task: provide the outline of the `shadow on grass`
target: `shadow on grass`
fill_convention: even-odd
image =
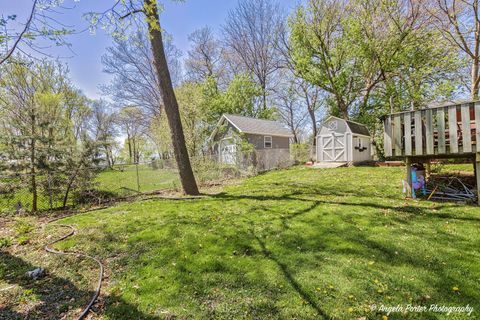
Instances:
[[[350,215],[346,217],[339,213],[338,218],[343,220],[350,228],[338,228],[333,225],[327,231],[320,221],[312,220],[308,228],[325,231],[318,233],[301,233],[295,232],[288,235],[284,234],[281,241],[277,244],[287,250],[307,250],[313,252],[330,251],[331,254],[343,254],[365,259],[375,258],[387,265],[408,265],[414,269],[421,269],[431,272],[437,300],[444,302],[453,302],[474,305],[478,305],[478,297],[469,290],[462,292],[461,296],[452,296],[452,285],[458,285],[464,288],[476,288],[468,281],[469,277],[475,277],[475,271],[462,270],[463,277],[454,276],[456,268],[462,268],[462,261],[469,261],[462,252],[469,252],[473,244],[464,244],[461,235],[441,235],[441,231],[435,230],[440,222],[431,223],[433,230],[431,234],[423,232],[417,228],[404,228],[400,232],[410,234],[418,239],[438,244],[439,248],[444,248],[440,254],[448,255],[441,257],[428,257],[407,250],[393,238],[387,238],[383,241],[371,239],[368,232],[355,229],[355,224]],[[392,214],[385,218],[385,223],[398,222],[411,225],[417,221],[426,221],[430,219],[441,220],[455,220],[475,223],[480,222],[480,218],[473,216],[466,216],[437,212],[448,206],[440,205],[435,207],[436,212],[429,208],[425,208],[413,205],[399,206],[386,205],[369,201],[361,202],[352,202],[309,199],[302,198],[298,193],[279,196],[235,195],[223,193],[214,196],[223,201],[237,200],[278,201],[288,200],[308,203],[307,208],[302,208],[285,216],[281,216],[283,230],[291,229],[287,221],[309,213],[322,205],[337,205],[348,206],[390,210],[394,213],[400,213],[404,216]],[[295,261],[286,256],[281,259],[268,249],[266,243],[257,236],[253,235],[260,246],[264,255],[277,264],[284,276],[301,297],[308,302],[310,306],[316,310],[320,316],[328,318],[328,314],[321,309],[315,299],[310,296],[294,278],[289,271],[303,264],[299,260],[288,266],[280,260]],[[436,319],[435,315],[425,313],[425,319]],[[340,242],[345,244],[342,249],[335,246]],[[450,251],[453,242],[458,251]],[[282,234],[282,230],[274,230],[275,235]],[[380,217],[377,221],[381,229],[382,220]],[[442,262],[448,260],[448,265]],[[418,288],[419,293],[423,290]],[[425,301],[416,301],[422,303]]]
[[[313,297],[302,286],[292,275],[288,268],[288,266],[284,263],[273,253],[266,248],[266,243],[251,231],[253,236],[256,240],[260,246],[263,254],[266,258],[276,263],[282,273],[284,277],[287,281],[293,288],[317,313],[320,316],[324,319],[330,319],[330,316],[324,311]]]
[[[24,306],[16,306],[12,305],[0,306],[0,319],[57,319],[62,318],[64,313],[72,313],[75,309],[77,317],[88,303],[93,295],[92,291],[79,289],[70,280],[55,276],[47,271],[46,275],[39,279],[35,280],[25,277],[25,273],[38,267],[18,257],[14,256],[7,252],[0,251],[0,277],[10,285],[14,285],[20,287],[22,291],[20,298]],[[159,318],[141,312],[134,306],[114,295],[100,297],[105,300],[106,304],[111,307],[107,308],[105,315],[109,315],[113,319],[142,319],[151,320]],[[32,308],[25,308],[30,301]],[[19,311],[15,310],[23,308],[26,310]]]
[[[429,278],[435,280],[434,289],[438,298],[446,300],[451,299],[451,283],[458,284],[461,288],[474,287],[467,282],[470,277],[452,275],[452,267],[460,266],[454,263],[444,266],[437,260],[432,262],[420,253],[411,252],[406,245],[396,241],[394,237],[388,237],[384,240],[371,237],[369,226],[362,230],[357,229],[353,217],[357,209],[364,208],[393,211],[385,218],[374,210],[369,211],[370,223],[381,228],[383,223],[397,222],[412,225],[420,219],[456,219],[476,222],[480,220],[474,217],[434,212],[430,209],[413,205],[401,206],[387,205],[368,196],[351,192],[352,196],[361,197],[349,202],[343,197],[340,201],[319,198],[323,196],[344,195],[346,192],[335,194],[308,188],[304,188],[278,196],[267,196],[251,194],[241,195],[222,193],[211,197],[221,203],[225,201],[253,200],[247,207],[264,214],[266,219],[277,220],[275,224],[252,221],[249,229],[242,221],[234,226],[235,220],[213,222],[209,218],[202,219],[185,214],[162,220],[160,227],[164,228],[165,236],[142,234],[130,241],[124,263],[131,262],[133,268],[140,268],[143,263],[159,270],[163,265],[175,261],[178,266],[175,270],[175,284],[180,283],[185,296],[193,297],[199,306],[213,300],[207,314],[213,317],[227,316],[231,309],[222,309],[225,305],[216,306],[215,296],[210,289],[226,287],[233,291],[239,288],[250,296],[258,291],[266,297],[268,310],[261,304],[250,306],[240,300],[218,297],[219,302],[235,305],[258,319],[258,314],[273,317],[278,314],[277,307],[273,301],[278,298],[275,286],[264,278],[258,261],[267,259],[277,266],[274,271],[291,286],[290,296],[300,296],[321,318],[331,318],[326,310],[333,312],[331,302],[320,301],[312,292],[312,284],[295,277],[297,269],[318,272],[318,253],[330,256],[342,255],[351,257],[358,262],[374,258],[388,268],[399,265],[408,265],[412,271],[420,268],[431,272]],[[104,296],[106,304],[103,314],[113,319],[158,319],[159,317],[143,313],[117,295]],[[228,258],[239,256],[256,258],[255,266],[259,266],[255,280],[241,282],[244,277],[243,272],[235,267],[235,261]],[[418,238],[436,242],[439,248],[454,249],[449,237],[437,239],[431,234],[420,235],[421,229],[406,229],[402,231]],[[338,208],[338,215],[327,212],[328,216],[343,220],[332,220],[345,223],[343,228],[330,222],[326,226],[322,220],[323,213],[318,208],[323,205],[343,206]],[[203,232],[217,238],[210,243],[209,252],[204,253],[199,247],[195,236],[189,238],[184,235]],[[137,221],[122,231],[132,234],[154,228],[151,221],[146,219]],[[313,211],[318,215],[302,224],[289,224],[290,220],[298,218]],[[111,245],[111,250],[115,252],[115,245],[120,239],[106,236],[94,242]],[[293,213],[282,214],[282,201],[296,201]],[[26,263],[22,271],[9,279],[9,283],[20,283],[22,274],[34,267]],[[65,279],[56,279],[61,287],[64,283],[79,295],[90,296],[89,292],[80,291]],[[476,296],[462,291],[462,302],[470,302],[474,306]],[[0,318],[11,313],[13,318],[23,316],[8,308],[0,309]],[[338,274],[363,270],[361,266],[349,268],[339,266]],[[163,247],[172,248],[172,251],[161,251],[162,259],[152,259],[156,253],[152,251]],[[277,236],[268,238],[251,230],[256,225],[268,234]],[[198,210],[192,201],[192,209],[186,203],[181,210],[187,212]],[[454,259],[463,252],[452,251],[447,258]],[[181,305],[182,301],[174,291],[174,303]],[[280,202],[273,206],[269,203],[252,203],[255,201],[271,201]],[[422,293],[422,288],[414,287],[413,294]],[[186,262],[178,262],[180,256],[185,256]],[[163,280],[155,290],[162,291]],[[47,304],[48,297],[41,297],[43,304]],[[425,319],[435,319],[436,317],[425,314]],[[241,217],[253,221],[253,215]],[[179,237],[184,242],[180,244],[175,242]],[[435,210],[440,210],[445,206],[436,206]],[[275,211],[281,215],[269,215]],[[217,276],[224,273],[226,279]],[[201,278],[207,273],[210,278]],[[306,250],[315,254],[307,255]],[[16,261],[10,261],[10,265],[14,265]],[[345,211],[353,213],[340,214]]]
[[[376,209],[389,210],[400,213],[412,215],[416,217],[421,216],[427,218],[460,220],[480,223],[480,217],[464,216],[453,215],[448,213],[432,212],[432,209],[413,205],[397,206],[390,206],[367,201],[363,202],[349,202],[341,201],[321,200],[298,197],[300,195],[307,195],[305,194],[293,193],[280,196],[245,195],[235,195],[222,192],[211,197],[225,201],[251,200],[266,201],[297,201],[314,203],[311,208],[304,209],[291,215],[286,219],[291,219],[310,211],[322,204],[331,205],[338,205],[358,207],[367,207]],[[436,212],[447,207],[446,205],[439,205],[435,207]],[[371,195],[368,199],[372,199]]]

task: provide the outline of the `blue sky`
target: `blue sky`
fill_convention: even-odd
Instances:
[[[60,56],[69,65],[71,78],[78,87],[91,98],[97,98],[101,96],[98,86],[109,82],[109,76],[102,72],[101,57],[104,53],[106,47],[110,45],[111,41],[110,37],[99,29],[94,36],[87,31],[70,36],[68,40],[71,45],[72,52],[65,48],[47,48],[43,51],[55,57]],[[198,28],[209,25],[218,33],[225,20],[229,11],[235,7],[237,0],[188,0],[182,3],[171,1],[164,1],[165,10],[161,17],[162,25],[173,37],[174,43],[185,55],[189,48],[188,35]],[[90,11],[100,12],[105,10],[115,2],[112,0],[64,0],[64,6],[73,8],[68,10],[61,10],[62,14],[58,16],[58,20],[67,25],[73,26],[75,30],[82,30],[88,27],[88,23],[82,18],[83,14]],[[25,21],[32,4],[32,0],[0,0],[0,15],[18,14],[18,21]],[[289,12],[299,2],[295,0],[279,0],[279,3]]]

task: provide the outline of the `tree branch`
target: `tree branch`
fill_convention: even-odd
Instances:
[[[119,17],[119,20],[122,20],[130,16],[131,15],[138,13],[144,13],[146,12],[142,9],[138,9],[131,11],[124,15]]]
[[[35,14],[36,7],[38,0],[35,0],[33,4],[31,12],[29,17],[26,23],[24,28],[11,48],[5,57],[0,60],[0,65],[4,63],[5,61],[9,59],[14,52],[16,48],[19,44],[21,40],[24,35],[28,30]]]

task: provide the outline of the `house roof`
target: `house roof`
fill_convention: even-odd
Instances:
[[[269,135],[274,136],[293,137],[290,131],[281,123],[277,121],[268,120],[229,114],[224,114],[220,122],[224,119],[233,125],[239,132],[244,133],[250,134]]]

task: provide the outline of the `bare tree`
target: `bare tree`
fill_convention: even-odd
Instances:
[[[270,89],[270,80],[279,68],[278,52],[276,50],[276,43],[278,36],[283,32],[284,22],[284,17],[278,4],[270,0],[240,0],[236,8],[229,12],[226,24],[223,28],[225,39],[225,44],[232,54],[234,59],[240,61],[244,69],[253,75],[260,86],[262,90],[262,98],[263,110],[267,109],[267,96]]]
[[[480,23],[479,0],[434,0],[434,3],[430,2],[429,10],[433,19],[435,26],[441,31],[444,36],[453,46],[458,48],[461,52],[467,56],[471,63],[470,72],[470,94],[472,99],[477,99],[480,85],[479,67],[480,57]]]
[[[104,100],[95,100],[97,101],[92,101],[91,106],[92,113],[89,125],[92,137],[96,141],[97,141],[103,151],[108,167],[112,167],[115,163],[114,153],[113,150],[116,144],[115,138],[117,135],[117,123],[118,119],[117,114],[112,111],[108,103]]]
[[[220,42],[215,37],[211,28],[207,26],[193,32],[188,38],[191,43],[192,47],[188,52],[188,56],[185,62],[188,77],[194,81],[202,81],[209,77],[213,77],[220,78],[223,72],[223,67],[221,63],[224,52]]]
[[[296,85],[297,94],[304,100],[304,104],[307,110],[308,115],[310,119],[310,124],[312,131],[312,140],[313,150],[315,150],[317,133],[318,133],[317,114],[324,105],[324,98],[322,95],[322,91],[319,87],[308,82],[302,79],[297,79],[297,87]]]
[[[294,94],[296,94],[299,99],[303,100],[303,103],[299,103],[301,108],[305,108],[310,119],[310,124],[312,131],[312,141],[313,149],[315,151],[317,131],[317,114],[322,106],[324,105],[324,97],[322,94],[323,90],[319,87],[307,81],[296,74],[294,59],[292,56],[292,50],[290,46],[289,38],[290,36],[288,28],[284,28],[285,32],[280,33],[276,45],[279,55],[280,65],[283,73],[293,82],[292,88],[294,88]]]
[[[154,65],[152,64],[153,58],[151,47],[147,36],[143,24],[138,24],[135,31],[127,39],[121,38],[115,38],[113,47],[107,47],[107,53],[101,57],[104,65],[104,72],[113,75],[113,79],[110,85],[102,87],[102,91],[112,96],[117,103],[122,105],[127,104],[131,104],[144,108],[150,114],[158,115],[161,111],[159,107],[163,107],[163,103],[159,87],[159,83]],[[179,50],[167,39],[165,46],[166,54],[170,71],[172,75],[173,83],[179,83],[181,76],[181,69],[179,58],[181,54]]]
[[[291,132],[293,136],[293,143],[301,143],[300,137],[303,127],[305,126],[307,114],[301,105],[300,98],[296,93],[295,82],[290,82],[286,88],[282,88],[277,95],[278,112],[283,122],[287,125]]]

